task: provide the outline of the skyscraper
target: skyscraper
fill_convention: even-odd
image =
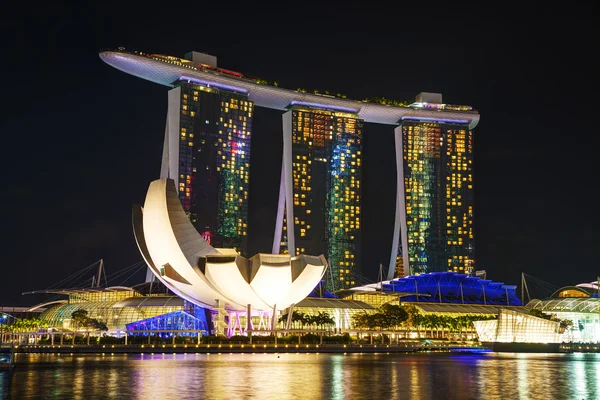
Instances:
[[[473,133],[467,120],[412,116],[404,118],[395,131],[398,178],[397,218],[394,236],[393,252],[397,249],[396,257],[401,257],[405,274],[416,274],[437,271],[451,271],[472,273],[474,266],[473,189]],[[441,95],[426,93],[420,95],[415,105],[425,108],[470,111],[471,107],[446,105],[441,103]]]
[[[273,247],[273,253],[308,254],[326,254],[334,283],[328,282],[334,289],[341,289],[355,284],[353,275],[360,267],[361,185],[362,132],[363,123],[354,112],[294,106],[283,115],[284,148],[279,203]]]
[[[283,111],[283,164],[273,252],[327,254],[334,290],[354,285],[353,277],[360,272],[361,184],[363,122],[382,124],[395,128],[397,179],[395,222],[387,278],[392,279],[396,271],[403,274],[450,270],[471,272],[474,267],[473,198],[473,130],[479,122],[479,113],[468,106],[443,104],[441,94],[421,93],[413,104],[381,98],[359,101],[348,99],[341,95],[327,95],[283,88],[269,82],[217,67],[215,57],[195,52],[188,53],[185,58],[120,49],[101,51],[100,57],[108,64],[124,72],[171,88],[161,176],[175,179],[184,208],[197,229],[214,247],[234,247],[245,255],[252,113],[254,105]],[[365,268],[377,268],[387,254],[375,260],[362,260],[370,263]]]
[[[195,227],[208,242],[215,247],[235,248],[241,255],[246,255],[246,246],[250,152],[250,141],[252,129],[253,102],[249,100],[247,94],[235,92],[226,88],[207,85],[191,78],[183,78],[175,81],[168,95],[168,111],[161,176],[173,179],[178,183],[179,197],[186,213]],[[214,63],[206,55],[197,53],[187,54],[197,62]]]

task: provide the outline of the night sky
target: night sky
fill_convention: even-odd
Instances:
[[[378,97],[412,101],[419,92],[440,92],[445,103],[470,105],[480,111],[481,120],[475,131],[475,232],[477,269],[485,269],[492,280],[519,285],[521,272],[559,286],[595,280],[598,273],[598,189],[596,149],[598,80],[596,59],[599,39],[596,11],[591,6],[563,3],[563,8],[515,6],[492,8],[448,4],[440,8],[431,2],[397,3],[394,8],[344,4],[337,7],[307,2],[283,2],[262,6],[255,2],[212,4],[191,1],[176,7],[171,2],[137,7],[102,2],[86,5],[16,5],[12,1],[0,11],[1,83],[0,131],[3,151],[1,305],[28,305],[45,299],[38,296],[22,296],[21,292],[44,289],[103,257],[109,275],[141,260],[131,230],[131,206],[143,201],[149,182],[158,178],[167,106],[167,88],[120,72],[99,60],[100,49],[122,46],[126,49],[180,56],[191,50],[217,55],[219,66],[278,83],[281,87],[338,92],[355,99]],[[376,280],[380,263],[389,263],[395,196],[395,167],[392,126],[366,124],[364,139],[363,201],[363,276]],[[249,253],[270,252],[275,219],[281,161],[281,112],[257,108],[255,113],[250,176]]]

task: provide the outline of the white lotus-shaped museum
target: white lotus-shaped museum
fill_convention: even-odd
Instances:
[[[204,240],[190,222],[181,205],[173,179],[164,178],[152,182],[149,187],[143,208],[134,208],[133,221],[135,236],[139,249],[150,269],[162,283],[180,297],[203,307],[236,310],[246,310],[249,304],[254,310],[282,310],[304,299],[318,284],[324,275],[327,265],[324,255],[312,256],[302,255],[293,257],[282,254],[258,254],[248,259],[238,255],[235,250],[214,248]]]

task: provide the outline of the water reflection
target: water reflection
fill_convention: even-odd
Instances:
[[[350,398],[469,399],[507,399],[564,398],[587,399],[595,398],[600,388],[600,354],[534,354],[490,353],[481,355],[419,354],[169,354],[157,353],[140,355],[17,355],[17,366],[12,374],[0,371],[0,393],[10,393],[10,398],[97,399],[117,398],[130,399],[170,398],[185,399],[221,399],[225,398],[264,399],[346,399]]]

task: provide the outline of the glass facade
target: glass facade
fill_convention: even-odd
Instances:
[[[140,306],[137,304],[130,306],[120,306],[122,302],[113,299],[89,301],[81,301],[76,299],[75,296],[70,296],[69,303],[65,304],[60,304],[46,310],[40,315],[40,319],[48,323],[49,327],[61,329],[75,329],[76,327],[72,317],[73,312],[81,309],[88,312],[88,317],[104,322],[111,331],[119,329],[124,329],[126,325],[137,321],[177,311],[183,310],[183,306],[176,303],[170,305],[168,300],[172,297],[166,297],[164,302],[146,306]]]
[[[253,102],[249,101],[247,95],[186,83],[180,83],[181,93],[179,156],[179,195],[184,209],[198,231],[213,247],[234,248],[242,255],[246,257],[248,197],[250,157],[250,144],[252,128]]]
[[[316,299],[307,298],[300,303],[294,306],[294,312],[300,313],[309,316],[315,316],[325,314],[333,320],[335,329],[354,329],[354,317],[358,315],[369,314],[375,314],[378,310],[368,304],[359,301],[330,299]],[[286,325],[282,323],[279,326],[283,328]],[[283,314],[287,314],[288,310]]]
[[[405,188],[406,234],[408,246],[408,260],[404,260],[405,273],[416,274],[437,271],[450,271],[472,273],[474,266],[473,193],[473,133],[466,125],[448,124],[414,121],[404,121],[402,125],[404,182]],[[406,270],[407,263],[411,271]]]
[[[295,254],[324,254],[332,271],[334,282],[333,287],[328,281],[328,290],[334,290],[349,287],[355,284],[352,273],[360,269],[361,186],[362,156],[362,137],[363,123],[355,114],[297,107],[292,109],[292,165]],[[280,251],[287,254],[287,216],[285,214]]]
[[[203,331],[205,335],[209,330],[209,325],[205,319],[196,318],[195,316],[183,311],[176,311],[127,324],[126,329],[130,331],[144,331],[144,335],[153,330],[159,331],[172,330],[192,330]],[[198,332],[179,332],[179,336],[197,336]]]
[[[524,343],[560,343],[563,339],[560,330],[560,323],[540,318],[516,311],[503,309],[500,312],[497,320],[481,321],[475,321],[473,322],[480,341],[485,342],[500,342],[509,343],[513,342]]]
[[[573,325],[566,333],[565,341],[600,343],[600,299],[597,295],[584,298],[578,294],[574,297],[559,296],[568,290],[562,290],[558,294],[557,298],[543,300],[535,299],[530,301],[527,306],[541,311],[554,316],[562,320],[568,320],[572,321]]]

